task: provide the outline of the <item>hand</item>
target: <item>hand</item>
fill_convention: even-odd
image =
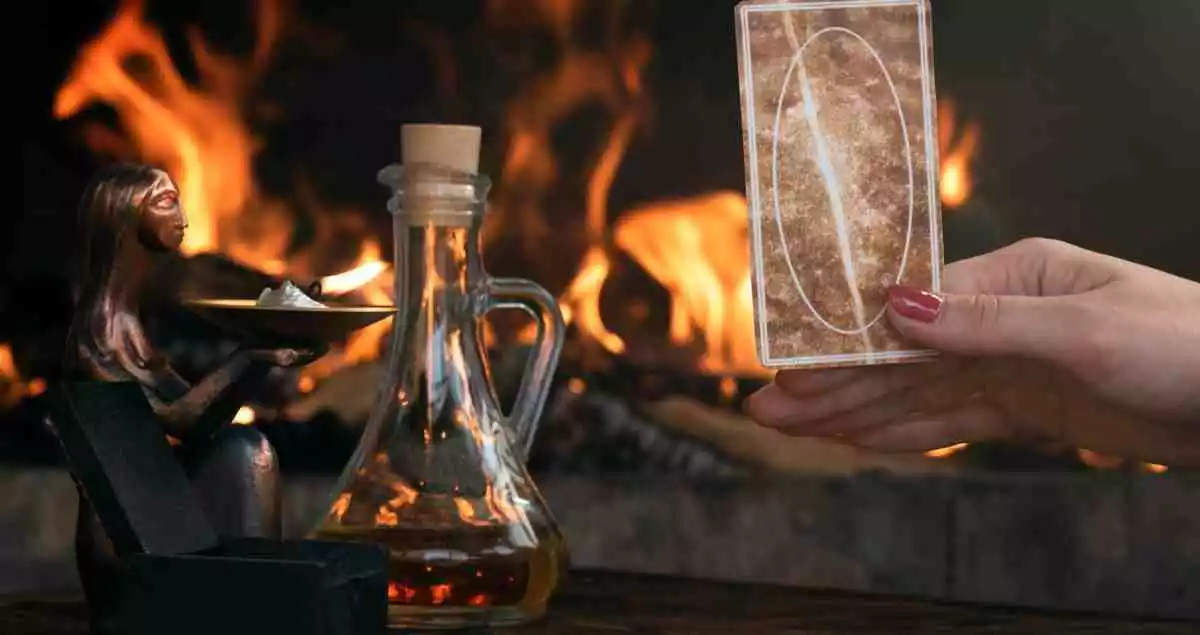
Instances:
[[[251,359],[267,363],[277,367],[290,368],[304,366],[318,359],[328,351],[328,346],[322,345],[318,347],[304,348],[259,349],[249,351]]]
[[[945,267],[942,297],[900,286],[889,293],[888,320],[909,340],[944,352],[935,363],[821,371],[780,371],[774,382],[749,399],[747,409],[757,421],[792,435],[829,437],[880,451],[922,451],[955,443],[1002,439],[1044,441],[1171,464],[1200,464],[1200,284],[1148,268],[1055,241],[1032,239]]]

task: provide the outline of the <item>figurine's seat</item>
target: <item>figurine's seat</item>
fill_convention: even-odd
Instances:
[[[112,595],[114,606],[101,607],[121,635],[146,635],[168,632],[184,635],[257,635],[268,632],[331,635],[383,634],[387,610],[386,550],[376,545],[244,538],[222,540],[213,528],[137,383],[77,382],[54,385],[49,393],[50,421],[76,479],[94,508],[119,560],[119,590]]]

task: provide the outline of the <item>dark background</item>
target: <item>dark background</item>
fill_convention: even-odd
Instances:
[[[932,0],[938,93],[953,98],[961,118],[979,121],[983,134],[973,171],[977,185],[968,206],[946,212],[946,248],[949,260],[975,254],[1027,235],[1053,236],[1200,280],[1197,187],[1200,177],[1200,3],[1193,0],[1095,2],[1088,0]],[[527,34],[501,33],[484,22],[484,3],[465,0],[359,2],[299,2],[291,8],[294,24],[254,94],[264,108],[252,112],[254,129],[267,142],[257,161],[259,181],[271,192],[286,197],[299,176],[311,183],[323,200],[359,209],[382,237],[390,231],[375,171],[398,158],[398,126],[409,121],[470,122],[486,129],[484,170],[495,170],[502,151],[504,103],[531,70],[545,64],[550,45]],[[5,210],[0,226],[4,261],[0,281],[0,341],[10,342],[25,377],[53,375],[40,351],[67,319],[66,290],[75,202],[96,163],[81,141],[79,120],[112,117],[101,108],[66,123],[51,118],[51,103],[77,52],[111,17],[116,3],[56,1],[26,8],[36,16],[22,25],[20,120],[23,135],[24,200]],[[609,205],[612,215],[643,202],[716,190],[744,188],[732,1],[657,0],[629,3],[621,32],[646,34],[654,49],[644,76],[650,107],[615,181]],[[221,50],[247,53],[255,29],[250,4],[228,0],[150,2],[147,13],[173,45],[177,65],[191,73],[184,27],[193,23]],[[583,165],[612,124],[603,113],[584,113],[564,123],[554,140],[569,175],[573,161]],[[515,263],[488,262],[496,273],[540,277]]]

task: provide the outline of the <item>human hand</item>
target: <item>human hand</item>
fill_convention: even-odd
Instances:
[[[909,340],[944,352],[936,362],[912,365],[820,371],[785,371],[747,402],[747,410],[759,422],[793,435],[829,437],[881,451],[921,451],[955,443],[995,439],[1040,440],[1173,464],[1200,464],[1200,284],[1155,270],[1056,241],[1033,239],[945,267],[941,298],[912,288],[894,288],[889,295],[888,320]]]

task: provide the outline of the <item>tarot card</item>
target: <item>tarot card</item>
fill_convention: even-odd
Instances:
[[[758,352],[763,366],[781,368],[865,365],[929,359],[937,353],[907,343],[890,325],[885,314],[888,287],[899,283],[938,291],[940,286],[942,234],[937,182],[936,108],[928,0],[747,0],[735,8],[752,259],[752,282]]]

